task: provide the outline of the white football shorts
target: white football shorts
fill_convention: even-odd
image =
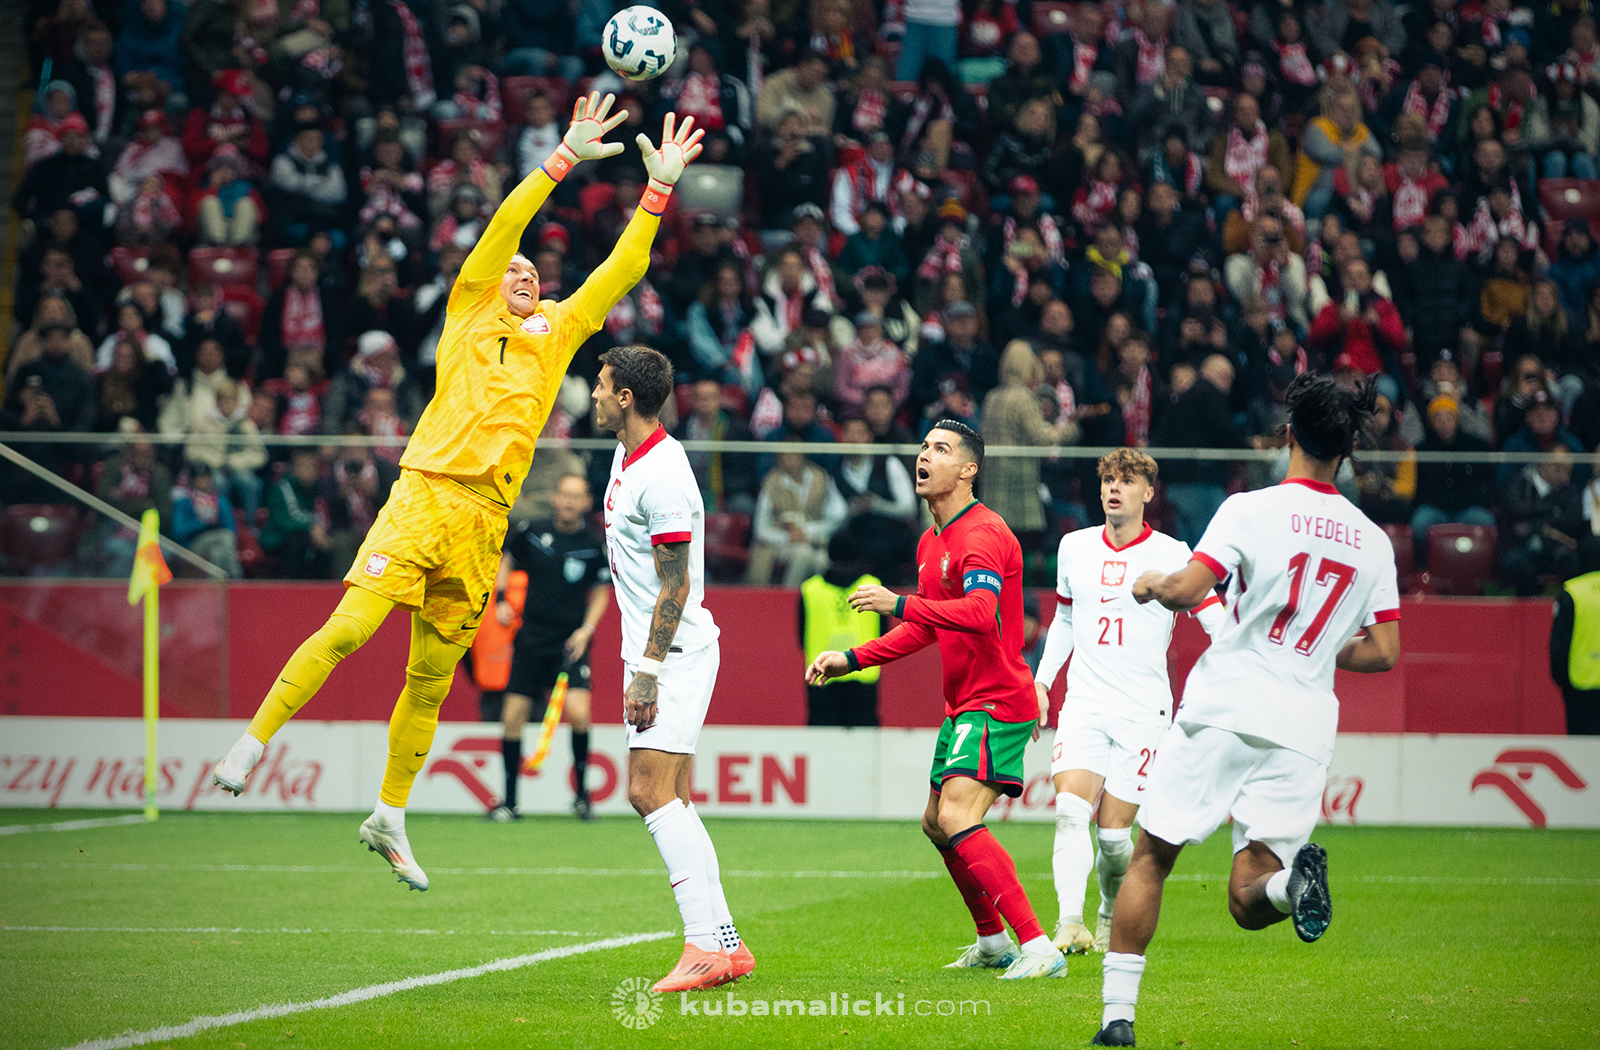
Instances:
[[[706,718],[720,663],[720,646],[714,643],[689,653],[669,653],[658,680],[657,714],[654,724],[645,730],[637,730],[625,721],[627,745],[630,749],[646,749],[694,755],[699,734]],[[637,665],[624,663],[624,692],[636,673]]]
[[[1071,703],[1070,697],[1060,712],[1052,750],[1051,777],[1068,770],[1085,770],[1105,778],[1104,791],[1118,799],[1136,805],[1142,804],[1149,775],[1154,768],[1156,752],[1167,726],[1161,722],[1141,723],[1084,708]]]
[[[1146,832],[1172,844],[1200,843],[1232,815],[1232,840],[1235,853],[1253,841],[1265,843],[1287,868],[1309,838],[1320,815],[1327,768],[1311,757],[1255,737],[1243,736],[1222,728],[1180,723],[1172,725],[1161,741],[1160,758],[1149,779],[1138,821]]]

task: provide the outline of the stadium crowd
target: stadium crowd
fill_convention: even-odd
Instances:
[[[671,355],[682,385],[667,410],[682,438],[913,442],[939,417],[967,420],[993,445],[1277,448],[1287,383],[1305,369],[1378,382],[1381,411],[1365,445],[1381,450],[1566,451],[1536,466],[1366,461],[1346,466],[1345,490],[1375,520],[1413,533],[1419,569],[1436,525],[1491,526],[1503,579],[1524,594],[1573,573],[1600,526],[1587,456],[1600,442],[1600,263],[1587,215],[1600,218],[1600,46],[1590,0],[1416,0],[1197,0],[1065,4],[1035,0],[668,0],[680,57],[659,80],[628,85],[606,69],[599,46],[613,0],[101,0],[31,0],[26,43],[38,91],[14,204],[25,225],[0,431],[178,434],[181,444],[27,445],[23,451],[131,513],[155,505],[170,535],[237,575],[340,576],[398,473],[399,447],[266,447],[262,434],[406,436],[428,402],[447,295],[463,259],[503,194],[555,147],[576,91],[615,90],[630,114],[619,141],[673,109],[708,129],[707,149],[675,196],[648,274],[578,354],[514,518],[546,515],[554,480],[574,468],[604,479],[609,457],[576,455],[561,439],[591,435],[588,394],[604,349],[644,341]],[[906,459],[697,452],[713,576],[794,584],[825,566],[830,537],[848,529],[886,580],[903,581],[920,514]],[[645,171],[630,150],[563,183],[522,241],[549,298],[563,298],[609,250],[638,198]],[[991,459],[980,494],[1014,529],[1037,566],[1062,530],[1099,519],[1092,459]],[[1193,544],[1229,490],[1267,483],[1284,462],[1164,461],[1157,524]],[[77,571],[125,573],[132,538],[102,518],[82,539]],[[0,504],[61,503],[60,495],[20,469],[0,474]]]

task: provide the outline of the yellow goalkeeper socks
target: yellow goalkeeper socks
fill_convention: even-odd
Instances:
[[[326,623],[297,649],[264,699],[248,728],[249,734],[263,743],[269,742],[274,735],[321,687],[335,666],[371,638],[395,604],[390,600],[362,587],[348,587],[338,606]]]
[[[418,615],[413,615],[410,655],[406,675],[406,685],[397,703],[390,721],[388,758],[380,792],[381,803],[404,808],[415,779],[425,761],[436,731],[440,706],[448,693],[454,672],[466,649],[445,639]]]

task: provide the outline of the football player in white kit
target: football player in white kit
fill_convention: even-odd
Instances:
[[[652,989],[658,993],[707,988],[742,977],[754,969],[754,958],[737,933],[723,892],[715,849],[690,797],[691,761],[714,687],[720,658],[717,626],[703,606],[704,511],[698,484],[683,448],[659,423],[659,409],[673,391],[673,370],[665,355],[644,346],[621,346],[605,352],[593,396],[596,425],[616,433],[619,440],[603,502],[607,548],[621,618],[628,762],[628,796],[659,848],[684,924],[685,946],[677,966]]]
[[[1192,553],[1185,543],[1151,528],[1143,519],[1159,471],[1155,459],[1134,448],[1118,448],[1101,458],[1097,466],[1106,525],[1078,530],[1063,537],[1059,546],[1057,608],[1035,676],[1041,726],[1047,722],[1049,688],[1071,656],[1066,694],[1059,716],[1050,765],[1056,791],[1056,826],[1052,865],[1060,912],[1052,943],[1067,953],[1108,950],[1115,900],[1133,852],[1132,829],[1162,735],[1171,724],[1172,693],[1167,670],[1167,654],[1176,614],[1156,604],[1138,604],[1132,599],[1132,583],[1147,571],[1174,572],[1187,564]],[[1225,614],[1221,598],[1213,593],[1191,612],[1211,635],[1220,630]],[[1097,871],[1101,895],[1095,932],[1091,935],[1082,918],[1090,867]],[[1097,855],[1089,827],[1098,795]]]
[[[1293,380],[1286,394],[1290,464],[1285,483],[1229,497],[1209,524],[1188,565],[1174,573],[1148,572],[1134,582],[1133,598],[1178,610],[1195,608],[1225,579],[1232,612],[1188,678],[1175,723],[1165,736],[1144,796],[1141,835],[1121,891],[1103,967],[1103,1016],[1091,1045],[1134,1046],[1133,1022],[1146,951],[1157,926],[1164,883],[1184,845],[1204,841],[1231,815],[1234,858],[1229,884],[1229,911],[1239,926],[1255,931],[1289,918],[1302,941],[1315,941],[1332,919],[1325,850],[1308,840],[1318,818],[1338,720],[1334,669],[1376,674],[1393,668],[1400,651],[1398,590],[1392,548],[1385,534],[1333,487],[1335,474],[1373,408],[1376,397],[1370,380],[1359,390],[1347,389],[1328,376],[1305,373]]]

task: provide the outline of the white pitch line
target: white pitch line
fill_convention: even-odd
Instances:
[[[48,823],[19,824],[0,827],[0,836],[42,832],[72,831],[103,827],[148,823],[147,818],[140,814],[103,818],[94,818]]]
[[[497,930],[399,929],[267,928],[222,927],[114,927],[0,924],[0,932],[30,932],[116,934],[137,933],[160,934],[293,935],[373,935],[426,936],[558,936],[575,937],[600,936],[594,931],[543,930]]]
[[[84,1041],[62,1050],[121,1050],[154,1042],[183,1039],[205,1031],[311,1011],[341,1007],[389,996],[418,988],[444,984],[494,973],[520,969],[544,962],[611,948],[675,937],[677,931],[657,931],[594,941],[501,959],[480,965],[367,986],[313,1001],[267,1005],[221,1015],[196,1017],[180,1025],[172,1025],[101,1039]]]
[[[349,866],[58,862],[0,862],[0,870],[15,869],[269,873],[363,873],[377,870],[370,866]],[[1582,887],[1600,886],[1600,877],[1485,877],[1369,874],[1332,876],[1333,883],[1504,886],[1559,886]],[[918,870],[723,870],[724,877],[751,878],[853,880],[939,880],[949,877],[944,871]],[[434,874],[497,876],[663,877],[666,870],[658,868],[588,868],[566,867],[534,868],[437,868],[430,866],[427,870]],[[1168,877],[1173,882],[1227,882],[1228,873],[1180,873]],[[1020,877],[1037,881],[1054,877],[1049,872],[1022,873]]]

